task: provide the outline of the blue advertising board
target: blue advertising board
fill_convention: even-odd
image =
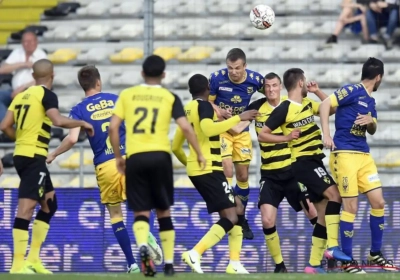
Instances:
[[[58,211],[52,221],[49,233],[41,253],[42,260],[49,269],[55,272],[126,272],[126,267],[124,256],[117,243],[110,225],[107,210],[99,203],[99,193],[97,189],[72,188],[56,189],[59,203]],[[195,189],[191,188],[176,188],[175,197],[176,202],[172,212],[176,235],[175,267],[177,271],[190,271],[181,260],[180,255],[184,251],[192,248],[214,222],[218,221],[218,215],[208,215],[205,204]],[[277,227],[280,237],[284,260],[290,272],[302,272],[308,261],[311,241],[312,227],[303,213],[295,213],[284,200],[279,211],[277,222]],[[249,272],[273,272],[274,264],[266,248],[261,223],[261,217],[257,207],[258,193],[256,188],[252,187],[247,212],[249,223],[255,235],[254,240],[243,240],[242,262]],[[0,189],[0,272],[8,271],[11,265],[13,245],[12,238],[12,228],[17,206],[17,189]],[[400,253],[400,191],[396,188],[385,188],[386,210],[386,220],[383,251],[386,257],[399,265]],[[370,248],[369,206],[364,196],[361,196],[357,218],[355,224],[354,249],[354,258],[365,260]],[[226,237],[218,245],[204,254],[202,260],[202,267],[205,272],[224,272],[229,260],[229,252]],[[133,214],[127,213],[124,205],[125,222],[132,239],[132,247],[137,255],[137,250],[132,231]],[[154,228],[154,234],[158,237],[157,222]]]

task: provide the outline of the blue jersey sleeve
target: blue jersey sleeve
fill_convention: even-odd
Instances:
[[[69,118],[77,120],[82,120],[82,119],[79,114],[77,107],[78,106],[74,106],[70,111],[69,116]]]
[[[357,100],[358,95],[358,91],[356,90],[351,86],[345,86],[335,91],[331,97],[331,102],[333,107],[344,106],[352,104],[353,102]]]
[[[212,73],[209,78],[209,84],[210,92],[210,96],[214,96],[214,98],[217,94],[218,90],[218,81],[217,83],[216,78],[214,74],[215,73]]]
[[[257,89],[256,91],[263,93],[264,93],[264,80],[263,76],[259,73],[254,73],[257,74],[259,78],[256,79],[258,84],[257,85]]]

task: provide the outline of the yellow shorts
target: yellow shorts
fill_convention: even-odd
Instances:
[[[233,136],[228,133],[223,133],[220,138],[221,144],[221,153],[222,159],[231,158],[234,163],[243,164],[250,164],[252,157],[252,142],[250,133],[248,131],[238,134],[240,135]]]
[[[374,189],[381,187],[381,183],[375,163],[371,155],[363,153],[354,153],[342,152],[338,153],[330,153],[330,169],[333,176],[337,183],[341,197],[357,197],[359,193],[366,193]]]
[[[113,205],[117,205],[122,202],[126,200],[125,188],[125,176],[119,173],[116,167],[116,160],[111,160],[98,165],[95,169],[97,180],[100,192],[101,202],[103,204]]]

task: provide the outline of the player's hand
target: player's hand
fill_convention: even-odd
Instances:
[[[118,172],[123,175],[125,175],[126,166],[126,162],[125,158],[121,157],[120,158],[116,158],[116,163]]]
[[[94,136],[94,129],[92,125],[86,122],[85,121],[82,127],[85,129],[89,136],[92,136],[90,137]]]
[[[206,168],[206,160],[202,154],[198,154],[197,156],[197,160],[202,171],[203,170]]]
[[[300,137],[301,131],[300,129],[294,129],[288,136],[288,141],[295,140],[293,139],[298,139]]]
[[[358,125],[363,126],[370,124],[374,122],[373,117],[370,115],[362,115],[358,113],[358,115],[354,123],[354,124]]]
[[[226,109],[220,109],[220,113],[223,118],[228,119],[232,117],[232,108],[228,108]]]
[[[324,135],[323,139],[323,143],[326,149],[328,149],[332,151],[335,149],[336,149],[336,147],[332,138],[330,135]]]
[[[247,111],[246,111],[240,114],[239,116],[242,122],[243,121],[250,121],[255,119],[258,114],[258,111],[256,110],[249,110]]]
[[[48,154],[46,161],[47,164],[51,164],[53,160],[54,161],[56,157],[54,154],[50,153],[51,154]]]
[[[308,83],[307,84],[307,90],[312,93],[316,93],[319,89],[319,87],[317,83],[318,82],[312,81]]]

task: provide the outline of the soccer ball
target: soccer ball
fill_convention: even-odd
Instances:
[[[250,20],[254,27],[258,29],[264,30],[270,28],[273,24],[275,20],[275,15],[274,10],[270,7],[266,5],[261,4],[256,6],[251,10],[250,15]]]

